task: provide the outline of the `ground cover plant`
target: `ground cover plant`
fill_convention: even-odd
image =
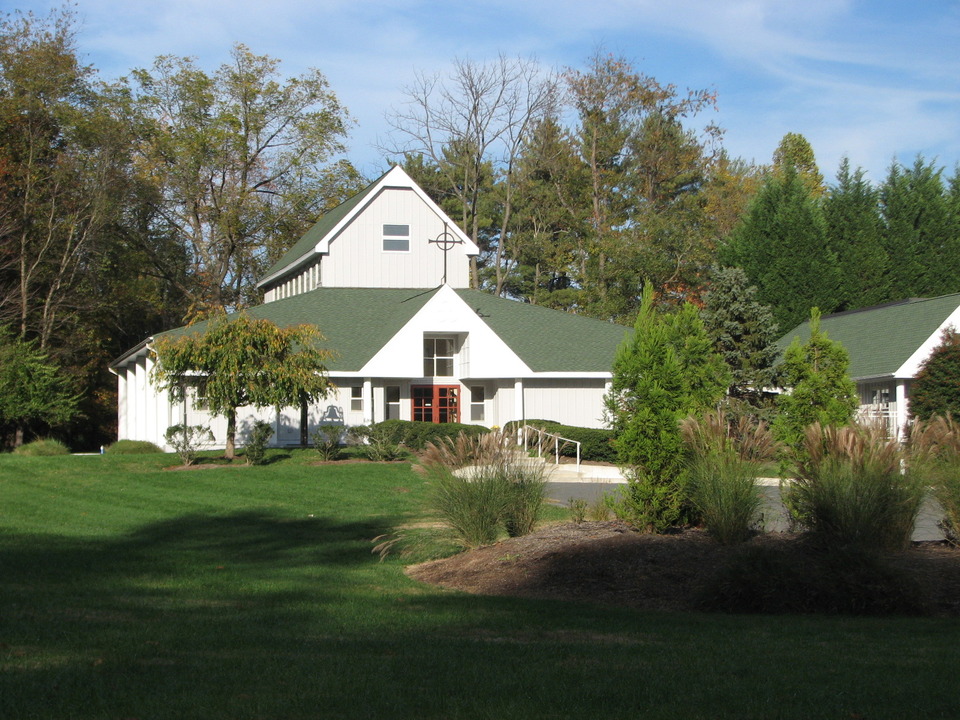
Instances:
[[[925,718],[954,716],[958,683],[944,669],[956,666],[955,618],[772,617],[641,611],[589,603],[481,596],[449,591],[411,580],[397,555],[381,560],[371,552],[371,539],[392,529],[422,523],[427,484],[404,463],[317,464],[314,450],[270,451],[263,467],[202,465],[182,471],[175,455],[112,455],[81,457],[0,456],[0,716],[6,718],[400,718],[542,718],[626,715],[648,718]],[[516,562],[507,544],[486,549],[505,571]],[[666,548],[671,536],[649,536],[644,541]]]

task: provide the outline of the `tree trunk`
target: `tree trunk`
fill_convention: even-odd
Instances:
[[[225,449],[225,458],[232,461],[235,457],[236,414],[236,409],[234,408],[227,413],[227,425]]]
[[[306,398],[301,397],[300,406],[300,442],[301,446],[306,447],[309,445],[309,424],[308,403]]]

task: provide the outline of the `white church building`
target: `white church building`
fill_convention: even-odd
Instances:
[[[603,397],[610,382],[614,354],[629,328],[502,298],[469,288],[470,259],[479,249],[400,167],[395,167],[371,185],[321,218],[259,281],[266,302],[247,311],[252,317],[268,319],[281,326],[315,324],[325,337],[324,346],[335,353],[327,368],[334,388],[329,396],[306,409],[307,436],[322,424],[367,425],[389,419],[480,424],[489,427],[527,419],[544,419],[581,427],[603,427]],[[118,439],[148,440],[164,448],[167,427],[184,422],[210,426],[218,444],[224,444],[226,420],[211,416],[194,389],[178,404],[150,381],[154,360],[152,336],[110,365],[118,380]],[[238,445],[257,418],[274,424],[276,446],[301,442],[302,409],[292,408],[240,409],[237,416]],[[180,328],[169,333],[184,334],[196,328]]]

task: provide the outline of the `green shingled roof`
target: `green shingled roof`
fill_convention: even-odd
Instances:
[[[336,356],[327,366],[332,371],[357,372],[436,294],[437,290],[407,289],[319,288],[309,292],[258,306],[247,311],[252,317],[268,319],[283,327],[305,323],[316,324],[326,338],[323,345],[335,351]],[[456,290],[457,295],[535,372],[610,372],[616,349],[628,331],[626,327],[501,298],[475,290]],[[179,336],[203,328],[202,324],[175,329],[157,337]]]
[[[323,215],[318,222],[309,229],[293,247],[289,250],[265,273],[264,278],[268,278],[286,268],[295,264],[306,255],[311,254],[316,245],[345,217],[371,193],[382,177],[366,187],[366,188]]]
[[[334,351],[336,356],[326,365],[330,371],[357,371],[424,306],[437,290],[403,289],[320,288],[309,292],[257,306],[246,311],[251,317],[268,319],[283,328],[304,323],[318,326],[325,339],[322,345]],[[185,335],[195,330],[203,330],[203,324],[175,329],[156,337]]]
[[[556,310],[509,300],[476,290],[456,290],[457,294],[472,308],[476,310],[487,325],[535,372],[607,372],[611,371],[616,350],[630,328]]]
[[[840,342],[850,355],[849,375],[854,379],[893,375],[928,338],[933,335],[947,318],[960,304],[960,293],[927,299],[914,299],[882,306],[825,316],[821,318],[821,328],[830,339]],[[805,322],[783,337],[778,343],[783,351],[796,336],[804,343],[810,336],[809,322]]]

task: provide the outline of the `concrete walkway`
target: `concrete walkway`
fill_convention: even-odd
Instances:
[[[627,483],[619,469],[613,466],[582,463],[578,472],[576,464],[565,464],[555,465],[550,462],[547,466],[549,472],[547,499],[555,504],[566,505],[573,499],[582,499],[590,503],[607,494],[616,492]],[[789,516],[780,499],[779,478],[762,478],[760,482],[763,494],[761,509],[761,523],[767,532],[783,532],[789,529]],[[912,539],[916,541],[942,541],[944,537],[937,524],[944,514],[933,497],[927,497],[922,506],[916,522]]]

